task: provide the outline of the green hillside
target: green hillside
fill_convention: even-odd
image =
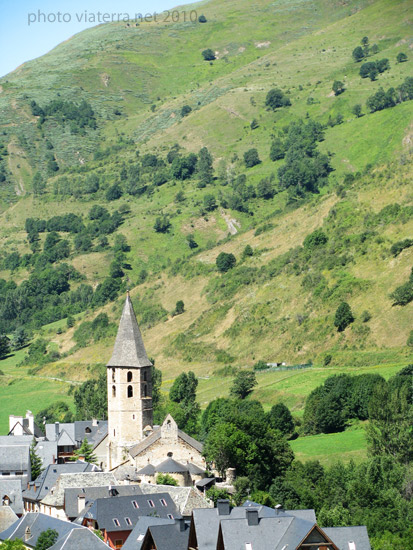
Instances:
[[[162,371],[164,392],[183,370],[193,370],[200,378],[198,398],[203,408],[215,397],[227,395],[233,377],[223,375],[223,366],[250,367],[258,361],[315,365],[302,373],[270,371],[259,375],[254,395],[267,409],[282,398],[300,419],[306,395],[332,373],[378,372],[388,378],[413,359],[408,340],[412,327],[412,301],[396,304],[390,293],[408,283],[413,263],[413,246],[406,244],[396,251],[393,244],[413,239],[413,89],[413,44],[409,20],[412,2],[384,0],[333,2],[324,0],[212,1],[179,8],[180,20],[174,23],[161,14],[158,21],[105,24],[80,33],[40,58],[27,63],[0,80],[0,332],[12,337],[21,326],[29,330],[30,341],[43,340],[43,348],[26,347],[0,361],[1,429],[5,433],[8,414],[43,408],[62,396],[71,403],[66,387],[95,375],[109,357],[126,289],[130,289],[149,355]],[[340,333],[334,323],[335,312],[342,301],[349,302],[355,321]],[[388,59],[390,67],[372,78],[360,78],[360,66]],[[365,103],[383,88],[395,105],[375,111]],[[235,255],[237,265],[225,273],[218,272],[215,261],[221,252]],[[291,103],[272,110],[266,106],[267,93],[275,88]],[[355,63],[351,52],[368,36],[365,60]],[[356,428],[355,456],[364,456],[363,430]],[[260,162],[249,168],[244,161],[244,153],[256,148]],[[282,143],[284,159],[271,160],[272,143]],[[183,19],[193,10],[206,16],[206,24]],[[107,313],[109,325],[91,324],[100,313]],[[74,214],[67,228],[52,217]],[[204,61],[202,51],[212,49],[215,60]],[[343,83],[344,92],[334,95],[333,82]],[[177,301],[184,301],[184,313],[174,315]],[[171,226],[156,232],[157,219]],[[294,140],[303,139],[302,150],[294,151]],[[396,61],[399,53],[407,54],[407,62]],[[297,453],[307,453],[299,439]],[[213,160],[212,169],[204,150],[205,146]],[[361,106],[361,117],[354,114],[357,103]],[[96,204],[107,210],[97,216]]]

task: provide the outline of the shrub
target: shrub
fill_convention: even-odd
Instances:
[[[269,368],[266,362],[262,360],[258,360],[253,366],[254,371],[259,371],[266,370]]]
[[[365,56],[365,54],[363,48],[360,46],[358,46],[353,50],[352,55],[353,58],[356,62],[360,62]]]
[[[181,112],[181,116],[184,117],[188,115],[192,110],[192,108],[188,105],[186,105],[182,107]]]
[[[396,58],[398,63],[406,62],[407,60],[408,59],[406,54],[402,52],[400,52],[397,56]]]
[[[249,244],[247,245],[246,245],[243,251],[242,256],[244,258],[253,256],[254,253],[252,248]]]
[[[202,53],[202,55],[205,61],[212,61],[216,59],[214,52],[212,49],[208,48],[209,49],[205,49]]]
[[[407,342],[407,346],[412,347],[413,349],[413,330],[411,330],[408,337]]]
[[[406,240],[399,241],[395,243],[391,246],[390,251],[395,257],[397,256],[405,249],[413,246],[413,239],[404,239]]]
[[[171,224],[168,217],[166,216],[162,216],[164,217],[160,217],[156,218],[154,226],[155,231],[159,233],[166,233],[170,230]]]
[[[369,311],[365,310],[361,315],[361,321],[364,323],[368,322],[371,318],[371,313]]]
[[[352,111],[354,115],[358,118],[361,117],[362,113],[362,108],[361,104],[357,104],[353,106]]]
[[[209,212],[214,211],[217,207],[217,203],[214,195],[210,194],[208,194],[204,196],[203,203],[205,209]]]
[[[354,317],[352,313],[351,309],[348,303],[342,302],[337,309],[335,314],[334,323],[338,330],[340,332],[344,331],[346,327],[354,321]]]
[[[331,363],[332,359],[332,355],[330,354],[326,354],[323,361],[324,366],[328,366]]]
[[[270,154],[270,159],[275,162],[276,161],[281,159],[285,157],[285,155],[286,151],[285,146],[281,140],[281,139],[277,138],[275,139],[274,139],[271,145]]]
[[[205,23],[207,22],[207,18],[202,14],[201,14],[198,19],[199,22],[201,23]]]
[[[291,101],[280,89],[276,88],[270,90],[267,94],[265,103],[266,107],[274,111],[279,108],[291,105]]]
[[[112,185],[114,186],[109,187],[106,193],[106,200],[111,201],[119,199],[122,195],[123,194],[121,189],[119,185],[117,184]]]
[[[312,233],[306,236],[304,240],[303,247],[309,250],[312,250],[317,247],[325,245],[328,241],[328,237],[321,229],[317,229]]]
[[[336,79],[333,84],[332,89],[334,92],[335,96],[337,96],[341,94],[345,91],[344,83],[341,81],[337,81]]]
[[[244,153],[244,161],[247,168],[250,168],[255,166],[261,163],[257,149],[253,148]]]
[[[216,261],[216,265],[218,269],[221,273],[224,273],[228,271],[234,267],[236,263],[236,259],[234,255],[231,253],[229,253],[222,252],[217,256]]]
[[[156,478],[156,484],[161,485],[178,486],[178,482],[169,474],[167,474],[159,473]]]

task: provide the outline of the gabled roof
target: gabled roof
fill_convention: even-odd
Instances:
[[[51,464],[44,470],[36,480],[29,483],[29,488],[23,491],[23,499],[33,501],[41,501],[46,495],[55,485],[59,476],[64,473],[72,473],[89,472],[97,469],[96,465],[82,462],[72,462],[74,463],[56,464]]]
[[[15,445],[0,446],[0,471],[14,472],[19,471],[27,472],[30,468],[30,445],[24,445],[20,444]],[[11,439],[15,438],[11,435]]]
[[[134,458],[140,454],[147,449],[161,438],[162,434],[161,427],[158,427],[153,430],[153,432],[142,441],[130,448],[129,454]],[[200,453],[202,453],[203,449],[203,445],[199,442],[181,430],[179,428],[177,431],[178,439],[181,439]]]
[[[192,487],[181,487],[162,485],[157,485],[145,483],[141,483],[140,486],[142,493],[147,494],[164,492],[168,493],[183,516],[190,516],[195,509],[211,508],[213,507],[197,490]]]
[[[57,426],[59,436],[64,430],[71,439],[71,440],[79,444],[86,438],[90,444],[92,444],[94,448],[100,443],[107,434],[108,424],[108,420],[88,420],[86,421],[76,421],[72,423],[58,423],[60,424],[50,423],[45,425],[46,439],[49,441],[56,441],[56,428]],[[62,445],[65,443],[60,443],[58,444]]]
[[[42,504],[53,506],[63,507],[64,503],[64,489],[71,487],[90,487],[114,485],[117,483],[113,474],[109,472],[80,472],[78,473],[62,473],[57,480],[53,491],[51,491],[41,500]]]
[[[18,521],[18,518],[16,514],[10,506],[1,506],[0,504],[0,533],[8,528],[12,525],[17,521]]]
[[[126,543],[122,546],[122,550],[140,550],[148,527],[158,525],[170,525],[175,523],[175,520],[168,519],[164,518],[159,518],[147,516],[141,516],[138,520],[134,528],[128,537]]]
[[[136,368],[152,366],[147,356],[140,331],[133,308],[132,302],[128,292],[119,325],[112,356],[107,365],[109,367],[123,367]]]
[[[173,548],[175,550],[186,550],[188,546],[189,528],[187,525],[180,522],[175,522],[174,524],[168,525],[153,525],[149,527],[145,539],[145,547],[146,545],[146,540],[151,539],[154,543],[157,550],[169,550]]]
[[[182,474],[188,472],[188,467],[176,461],[173,458],[169,457],[166,460],[155,466],[155,471],[162,473],[178,473]]]
[[[349,550],[349,542],[355,542],[357,550],[371,550],[367,529],[365,526],[356,526],[352,527],[336,527],[322,528],[323,530],[336,545],[341,550]]]
[[[62,430],[59,435],[58,442],[57,440],[58,446],[76,446],[75,442],[66,431],[67,430]]]
[[[27,513],[7,529],[0,534],[0,540],[12,539],[10,540],[20,539],[24,541],[25,545],[32,547],[34,547],[40,534],[47,529],[55,529],[58,533],[59,539],[67,534],[74,529],[84,529],[83,527],[40,513]],[[25,537],[27,527],[30,531],[30,538],[26,539]]]
[[[84,515],[84,519],[92,519],[97,522],[99,529],[104,529],[108,532],[132,530],[140,516],[155,516],[166,518],[171,515],[175,518],[181,519],[181,515],[177,509],[169,494],[165,492],[162,493],[142,495],[126,496],[117,496],[109,498],[104,498],[95,500],[91,507]],[[131,524],[129,524],[126,518],[130,520]]]
[[[105,485],[107,486],[89,487],[72,487],[64,489],[64,508],[68,518],[75,518],[79,515],[78,506],[79,497],[84,499],[84,504],[86,506],[99,498],[112,498],[109,492],[110,487],[116,490],[119,496],[138,495],[142,494],[142,492],[139,485]]]
[[[1,509],[1,505],[4,498],[6,495],[10,500],[10,507],[14,512],[14,513],[19,515],[23,514],[22,486],[21,479],[0,479],[0,511]]]
[[[74,529],[65,536],[58,539],[54,545],[49,548],[49,550],[80,550],[78,549],[87,550],[108,550],[108,546],[90,530],[86,528],[79,529]]]

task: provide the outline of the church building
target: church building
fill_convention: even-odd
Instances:
[[[148,358],[130,297],[128,292],[121,317],[112,356],[107,365],[108,407],[108,435],[107,439],[108,455],[107,469],[112,471],[121,466],[134,466],[138,470],[148,465],[155,467],[167,460],[173,459],[181,465],[188,465],[190,470],[193,464],[205,471],[205,460],[202,456],[202,444],[180,430],[169,414],[162,426],[153,426],[152,383],[152,364]]]

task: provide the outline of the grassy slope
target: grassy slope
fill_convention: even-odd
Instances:
[[[40,59],[31,62],[1,80],[0,117],[11,137],[9,165],[20,187],[30,191],[30,176],[45,150],[27,106],[27,96],[42,104],[55,97],[57,89],[64,99],[88,98],[105,123],[102,135],[108,144],[121,133],[132,137],[143,151],[155,149],[161,152],[177,141],[193,152],[206,144],[218,161],[256,146],[264,162],[247,173],[253,184],[279,167],[268,160],[270,134],[277,128],[306,113],[324,123],[330,115],[344,114],[345,124],[328,129],[321,149],[334,153],[332,183],[340,181],[344,173],[361,170],[369,163],[383,163],[399,155],[410,133],[411,103],[355,120],[350,107],[363,101],[381,86],[398,85],[411,71],[411,62],[396,66],[394,59],[399,50],[408,52],[408,1],[351,2],[345,6],[320,0],[311,3],[297,2],[211,2],[201,6],[208,19],[208,25],[174,24],[143,24],[137,28],[126,28],[123,24],[105,25],[83,32]],[[131,212],[121,229],[132,246],[130,279],[134,281],[143,264],[160,272],[157,278],[134,290],[133,295],[148,293],[170,312],[179,298],[185,301],[186,313],[144,330],[146,347],[162,369],[166,389],[178,372],[190,368],[201,376],[199,398],[203,405],[217,395],[226,395],[231,381],[212,376],[217,364],[215,352],[221,348],[235,357],[237,366],[250,365],[260,358],[301,362],[311,359],[319,363],[326,352],[332,353],[340,371],[356,365],[352,372],[361,372],[361,364],[389,375],[411,358],[405,344],[411,325],[411,307],[392,308],[387,293],[406,279],[412,263],[412,249],[404,251],[396,260],[388,256],[390,243],[413,234],[413,223],[395,223],[382,228],[383,243],[375,243],[366,255],[356,254],[355,262],[345,269],[354,277],[372,282],[369,288],[349,294],[356,316],[366,309],[372,313],[371,332],[364,340],[352,329],[339,337],[330,323],[336,303],[316,303],[301,285],[301,278],[284,274],[264,284],[243,288],[220,308],[208,302],[204,289],[212,275],[189,278],[165,276],[162,265],[188,254],[183,235],[192,232],[200,246],[222,239],[227,230],[221,211],[200,219],[198,203],[210,189],[200,190],[185,184],[186,202],[178,214],[172,200],[180,186],[167,184],[150,199],[128,199]],[[234,252],[239,257],[246,243],[263,252],[247,264],[258,267],[301,243],[307,234],[321,225],[340,199],[326,192],[298,210],[277,215],[272,230],[255,237],[249,216],[237,212],[231,213],[241,224],[241,234],[193,258],[189,265],[212,264],[220,251]],[[362,178],[341,203],[350,210],[355,206],[376,211],[391,203],[411,204],[411,164],[403,167],[392,165],[383,180]],[[51,213],[88,212],[91,202],[39,200],[26,196],[3,212],[0,239],[2,250],[28,252],[23,225],[27,216],[49,217]],[[281,398],[299,415],[305,396],[331,369],[303,374],[305,381],[297,385],[297,376],[286,380],[277,373],[260,375],[255,395],[268,407]],[[41,371],[40,376],[82,380],[90,375],[85,366],[108,359],[112,341],[82,349]],[[366,33],[381,49],[376,58],[389,57],[392,67],[375,82],[360,79],[350,53]],[[77,150],[87,159],[103,137],[93,133],[85,139],[48,130],[62,167],[77,162]],[[111,253],[93,254],[74,257],[73,264],[95,285],[106,275]],[[293,108],[271,114],[263,109],[265,94],[275,85],[290,91]],[[45,328],[45,335],[64,351],[71,349],[73,329],[57,335],[63,323]],[[255,225],[285,205],[283,193],[270,202],[256,202]],[[160,211],[172,214],[173,230],[170,235],[155,235],[151,227]],[[25,373],[22,381],[4,388],[9,413],[25,382]],[[175,336],[190,331],[195,345],[184,353],[174,346]],[[48,388],[64,391],[61,383],[32,378],[31,387],[39,385],[53,402]],[[221,58],[212,65],[202,61],[200,51],[211,46]],[[336,99],[330,92],[334,79],[344,80],[347,91]],[[134,158],[126,151],[108,161],[109,168]],[[33,394],[27,405],[37,410],[50,402]],[[181,121],[179,111],[183,104],[192,105],[193,113]],[[119,305],[104,308],[115,322],[119,316]],[[241,327],[237,337],[230,337],[225,331],[236,325]],[[21,270],[11,276],[19,283],[28,274]],[[305,312],[310,318],[301,326],[296,319]],[[11,358],[9,375],[20,377]],[[260,128],[251,132],[249,124],[256,117]],[[359,218],[355,218],[349,232],[358,232]],[[29,139],[29,147],[17,139],[23,134]],[[337,274],[324,273],[332,285]],[[120,108],[123,115],[118,121],[113,109]],[[157,105],[154,114],[149,109],[149,104]]]

